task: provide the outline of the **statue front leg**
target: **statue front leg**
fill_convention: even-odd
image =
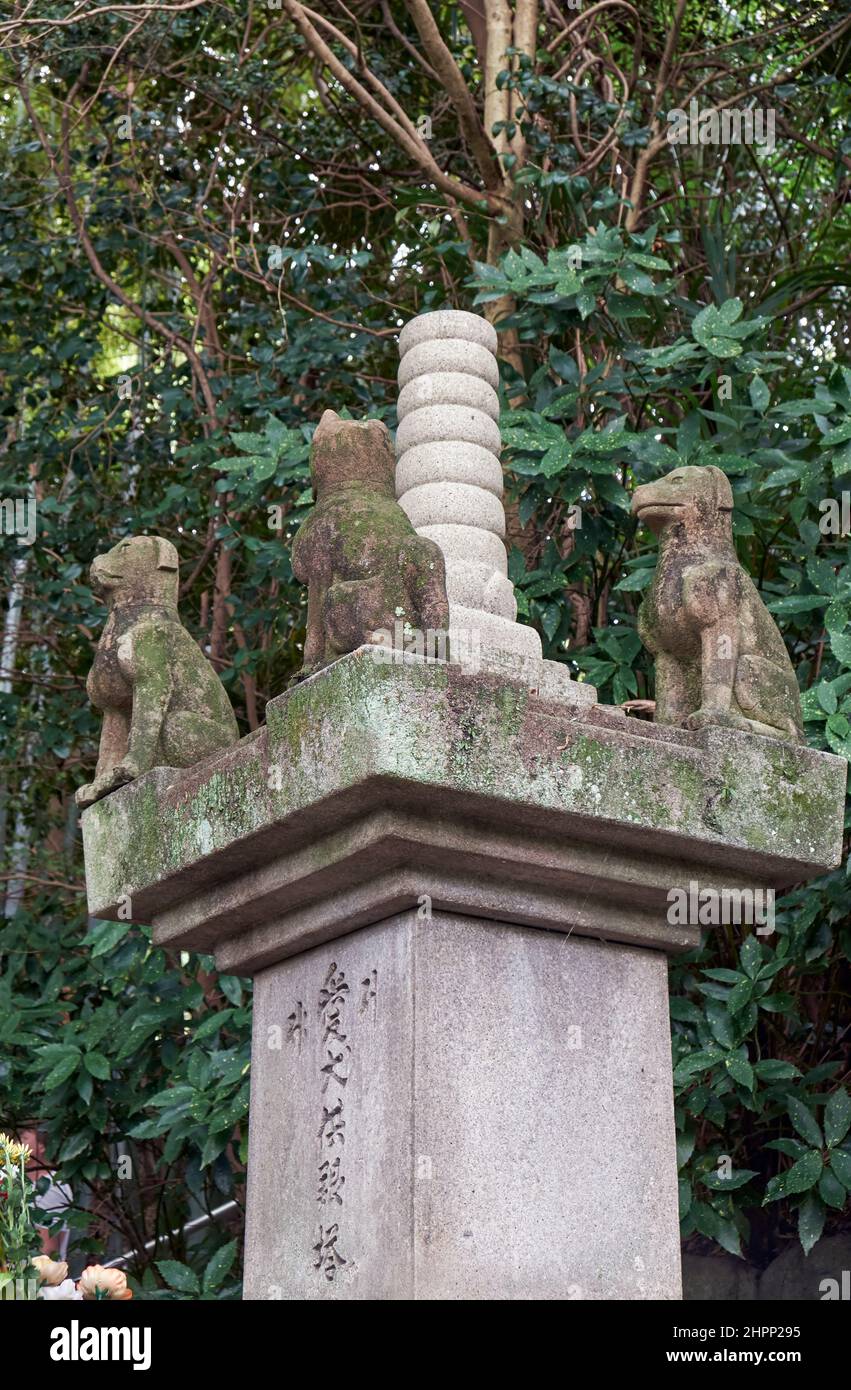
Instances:
[[[82,808],[92,804],[117,786],[112,777],[114,769],[122,763],[127,754],[129,737],[129,720],[124,711],[112,709],[104,711],[95,777],[92,782],[79,788],[75,795],[76,804]]]
[[[689,715],[685,726],[693,731],[714,725],[748,730],[749,724],[734,705],[733,694],[738,657],[739,641],[738,622],[733,618],[714,623],[704,629],[701,635],[701,679],[700,706]]]
[[[681,660],[669,652],[658,651],[655,657],[655,706],[654,723],[683,727],[693,707],[692,684],[689,670]]]

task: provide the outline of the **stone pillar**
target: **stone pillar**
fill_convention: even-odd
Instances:
[[[295,1300],[676,1299],[680,1278],[666,953],[692,947],[697,929],[667,920],[671,887],[783,888],[837,865],[841,852],[846,764],[842,758],[736,731],[662,729],[508,676],[410,657],[388,665],[365,646],[268,703],[265,726],[228,751],[185,771],[157,769],[88,808],[82,817],[90,914],[150,923],[159,946],[214,951],[220,970],[256,976],[245,1264],[246,1298]]]
[[[517,604],[507,570],[499,421],[497,334],[485,319],[472,313],[445,310],[420,315],[409,322],[400,333],[400,350],[397,450],[397,498],[418,532],[439,544],[444,553],[450,613],[450,648],[465,659],[473,647],[484,656],[485,665],[522,664],[537,671],[542,661],[541,639],[533,628],[516,623]]]

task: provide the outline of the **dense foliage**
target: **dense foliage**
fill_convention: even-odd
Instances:
[[[850,142],[843,135],[851,5],[742,4],[734,12],[699,0],[564,8],[518,0],[495,62],[473,6],[398,1],[337,6],[333,22],[290,0],[283,7],[197,3],[144,9],[49,3],[0,23],[6,90],[0,103],[0,497],[36,501],[37,541],[0,536],[6,618],[0,697],[0,848],[6,899],[0,940],[0,1128],[39,1119],[93,1249],[129,1250],[148,1295],[236,1292],[235,1236],[244,1195],[251,991],[207,959],[156,950],[143,927],[87,920],[73,789],[92,774],[98,725],[83,688],[103,612],[87,584],[87,563],[122,535],[153,530],[176,540],[182,563],[182,617],[221,671],[245,732],[299,663],[303,598],[290,571],[288,540],[309,503],[308,440],[325,405],[394,422],[395,333],[412,312],[479,305],[499,323],[512,576],[550,657],[565,660],[614,704],[652,699],[652,670],[634,629],[655,546],[629,517],[632,488],[680,462],[715,463],[731,478],[739,554],[777,618],[797,671],[812,745],[851,757],[851,571],[840,503],[851,473],[851,373],[845,363]],[[789,894],[768,937],[716,928],[671,973],[684,1236],[767,1261],[797,1229],[805,1246],[847,1218],[851,1171],[846,1090],[851,889],[842,870]],[[758,103],[773,110],[777,143],[669,145],[666,111]],[[172,1233],[198,1214],[233,1203],[195,1239]]]

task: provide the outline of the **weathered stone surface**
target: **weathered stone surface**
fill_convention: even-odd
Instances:
[[[676,1299],[680,1295],[676,1179],[665,957],[650,952],[439,913],[428,919],[414,910],[266,970],[256,982],[244,1296],[249,1299],[335,1300]]]
[[[498,371],[495,357],[496,337],[490,325],[475,315],[450,310],[413,319],[400,336],[398,459],[396,479],[397,497],[419,534],[438,542],[445,556],[450,617],[450,659],[475,648],[478,666],[486,669],[508,656],[525,670],[536,658],[538,670],[530,673],[533,686],[537,684],[542,658],[541,640],[534,628],[518,624],[513,582],[507,577],[499,427]]]
[[[741,1259],[725,1253],[708,1256],[686,1253],[682,1257],[682,1273],[683,1299],[687,1301],[752,1301],[758,1298],[758,1271]]]
[[[397,448],[400,455],[407,449],[442,440],[456,440],[474,444],[497,454],[501,447],[501,439],[497,422],[487,413],[472,406],[452,404],[430,404],[411,411],[400,424],[397,430]]]
[[[807,1257],[796,1240],[765,1269],[760,1278],[758,1296],[761,1301],[847,1301],[851,1295],[851,1235],[845,1234],[825,1238],[817,1242]]]
[[[179,620],[177,606],[179,565],[177,551],[169,541],[152,535],[124,539],[111,550],[93,560],[90,581],[95,592],[105,597],[110,611],[87,682],[87,691],[94,706],[104,712],[95,780],[77,790],[76,801],[83,808],[157,767],[186,768],[238,742],[238,728],[226,693],[215,671]]]
[[[380,640],[379,634],[392,633],[397,620],[410,630],[446,634],[449,622],[443,554],[435,543],[418,535],[394,496],[394,453],[386,427],[378,420],[348,421],[326,410],[315,433],[311,453],[311,470],[317,503],[293,541],[293,572],[308,588],[308,614],[302,679],[366,642]]]
[[[827,1236],[819,1240],[807,1256],[796,1239],[762,1271],[742,1260],[726,1254],[706,1256],[684,1253],[682,1263],[683,1297],[687,1300],[730,1301],[847,1301],[851,1296],[851,1235]]]
[[[492,493],[500,499],[503,494],[503,480],[501,464],[494,454],[476,445],[455,442],[449,450],[442,441],[408,449],[397,462],[396,475],[397,498],[403,496],[408,490],[437,479],[447,482],[464,483]]]
[[[445,524],[479,527],[501,537],[505,535],[505,515],[500,498],[477,486],[460,482],[437,481],[424,483],[409,490],[405,497],[405,510],[416,529]]]
[[[426,342],[461,339],[482,347],[492,355],[496,353],[498,342],[496,330],[480,315],[464,311],[440,310],[416,316],[401,329],[399,340],[400,357],[404,358],[411,350]]]
[[[839,863],[846,766],[844,759],[721,727],[691,732],[626,719],[621,713],[574,702],[585,694],[576,682],[543,686],[546,698],[507,674],[468,676],[457,666],[406,659],[402,664],[381,664],[378,650],[363,648],[269,703],[266,726],[214,762],[188,772],[154,772],[84,813],[83,822],[90,913],[117,919],[119,902],[131,898],[133,920],[153,922],[157,941],[217,950],[221,968],[247,972],[403,909],[428,892],[444,910],[673,949],[692,945],[696,930],[667,922],[669,889],[696,881],[703,887],[785,887]]]
[[[461,372],[478,377],[496,390],[499,382],[499,369],[493,351],[474,342],[460,338],[438,338],[424,340],[405,353],[401,361],[398,376],[399,389],[403,388],[414,378],[428,373]]]
[[[546,662],[520,679],[509,655],[500,673],[469,675],[457,667],[365,647],[333,663],[268,705],[266,726],[209,764],[184,772],[159,769],[88,809],[82,818],[91,913],[153,923],[156,944],[214,950],[221,971],[258,974],[254,1017],[246,1272],[247,1298],[374,1299],[678,1298],[679,1276],[670,1047],[664,951],[694,946],[697,929],[668,922],[670,887],[783,887],[834,865],[841,851],[845,760],[724,727],[693,732],[631,721],[588,700],[589,692]]]
[[[631,510],[660,537],[660,556],[653,582],[639,612],[639,635],[656,659],[656,721],[694,729],[719,725],[795,742],[804,742],[799,693],[794,671],[781,636],[752,581],[737,560],[732,533],[733,496],[728,479],[718,467],[680,467],[657,481],[636,488]]]
[[[498,422],[500,413],[499,399],[495,390],[490,385],[474,375],[459,371],[452,372],[427,373],[414,377],[400,392],[397,409],[398,418],[401,423],[412,412],[435,404],[446,405],[470,406],[490,416],[493,421]]]

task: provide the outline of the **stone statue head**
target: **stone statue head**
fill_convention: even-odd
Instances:
[[[354,483],[394,498],[395,459],[393,447],[387,427],[379,420],[344,420],[331,409],[325,411],[314,434],[311,455],[311,474],[317,502],[331,494]]]
[[[105,554],[95,557],[90,569],[90,578],[93,590],[99,595],[106,598],[110,606],[126,602],[151,602],[170,607],[177,605],[179,564],[177,551],[170,541],[156,536],[126,537]]]
[[[730,483],[723,471],[715,466],[682,466],[653,482],[639,486],[633,494],[632,511],[654,534],[661,534],[676,524],[687,536],[730,534],[733,499]]]

